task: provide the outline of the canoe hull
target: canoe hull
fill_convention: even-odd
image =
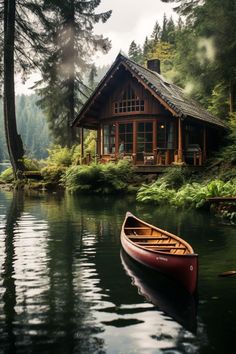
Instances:
[[[131,257],[140,263],[146,266],[155,270],[163,273],[171,277],[181,283],[189,293],[193,294],[196,291],[198,274],[198,258],[197,254],[188,254],[184,255],[172,254],[167,254],[167,253],[149,250],[138,246],[129,240],[126,236],[123,228],[122,227],[121,236],[121,243],[123,248],[127,253]]]

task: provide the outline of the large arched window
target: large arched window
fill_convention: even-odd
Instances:
[[[139,98],[136,94],[134,90],[131,86],[129,83],[122,93],[120,99],[114,102],[114,112],[115,114],[126,113],[139,112],[143,112],[144,110],[144,100]]]

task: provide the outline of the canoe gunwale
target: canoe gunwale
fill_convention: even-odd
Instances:
[[[184,240],[179,237],[168,232],[160,229],[137,218],[128,211],[122,226],[121,235],[121,243],[123,248],[129,256],[145,266],[146,266],[164,274],[176,280],[183,285],[188,292],[192,294],[197,291],[198,269],[198,254],[194,253],[192,247]],[[167,251],[149,248],[134,242],[125,234],[125,227],[127,220],[129,217],[134,219],[140,223],[160,232],[164,235],[167,235],[181,244],[189,251],[190,249],[191,253],[171,253]],[[132,223],[131,225],[127,225],[131,230]]]
[[[122,231],[123,237],[134,246],[139,248],[143,250],[143,251],[150,252],[157,254],[172,256],[177,257],[196,257],[198,256],[197,252],[196,254],[191,246],[191,245],[181,238],[169,232],[154,226],[138,218],[131,213],[127,211],[126,216],[124,222],[122,226]],[[125,226],[126,222],[129,217],[133,218],[139,222],[150,228],[162,233],[163,236],[167,236],[175,240],[185,246],[186,248],[190,253],[183,254],[171,253],[164,251],[148,249],[144,246],[137,243],[131,240],[128,236],[125,231]],[[144,240],[145,240],[145,235],[142,235]],[[132,236],[136,236],[134,235],[129,235]],[[160,242],[159,246],[161,246]],[[175,247],[172,248],[175,249]],[[157,246],[158,247],[158,243]]]

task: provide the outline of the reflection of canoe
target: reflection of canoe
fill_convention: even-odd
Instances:
[[[143,266],[132,259],[121,249],[121,262],[126,272],[132,279],[132,284],[136,286],[140,294],[145,297],[147,301],[152,303],[167,315],[173,318],[177,322],[181,324],[184,328],[193,333],[196,333],[197,326],[196,311],[196,298],[187,292],[172,280],[160,274],[156,274],[153,276],[154,271]]]
[[[164,273],[175,279],[183,285],[190,293],[194,293],[197,285],[198,263],[198,256],[194,252],[191,246],[184,240],[168,232],[151,225],[137,218],[129,212],[127,212],[121,231],[121,242],[124,249],[130,256],[139,262],[151,268]]]

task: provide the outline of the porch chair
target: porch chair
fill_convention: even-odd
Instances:
[[[153,153],[149,153],[143,152],[144,160],[144,165],[154,165],[155,163],[155,157]]]

